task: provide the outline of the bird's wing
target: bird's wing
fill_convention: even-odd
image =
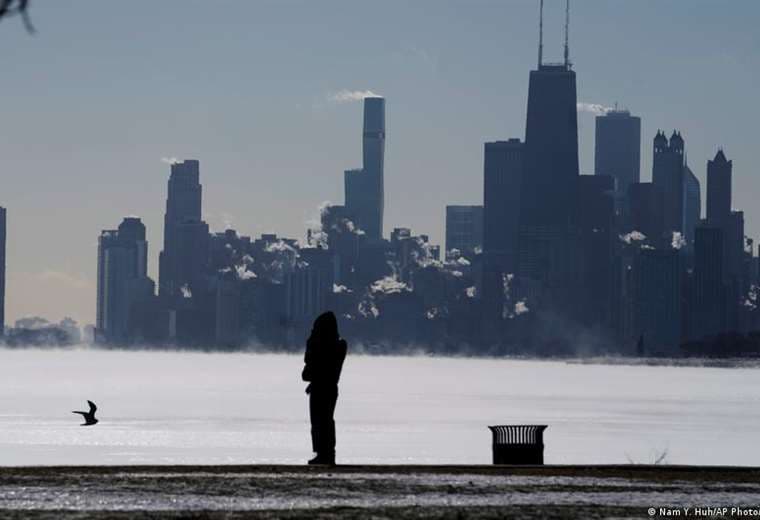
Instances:
[[[97,409],[97,407],[92,401],[88,400],[87,402],[89,403],[90,411],[91,414],[95,412]]]
[[[77,414],[83,415],[83,416],[87,415],[87,412],[79,411],[72,411],[72,413]]]

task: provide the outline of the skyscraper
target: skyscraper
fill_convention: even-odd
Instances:
[[[668,240],[671,232],[683,232],[684,196],[684,141],[680,134],[674,130],[669,142],[664,133],[658,131],[654,139],[653,173],[652,177],[654,186],[661,194],[664,211],[663,236],[658,238]]]
[[[687,164],[684,166],[683,189],[683,237],[685,238],[687,247],[692,248],[695,240],[695,229],[701,218],[701,189],[699,181]]]
[[[743,300],[743,295],[747,290],[743,268],[744,264],[744,217],[743,212],[732,211],[732,161],[727,160],[723,150],[718,150],[713,160],[707,160],[707,225],[721,230],[722,236],[722,278],[725,285],[726,294],[725,303],[725,329],[733,331],[738,330],[741,325],[740,321],[739,302]]]
[[[135,305],[141,302],[147,302],[153,296],[155,288],[152,280],[147,277],[147,243],[145,239],[145,227],[138,217],[126,217],[116,230],[104,230],[99,237],[98,245],[96,338],[100,341],[113,342],[122,342],[129,339],[131,314]]]
[[[577,301],[581,308],[580,317],[590,326],[597,327],[611,323],[613,268],[612,258],[615,250],[615,246],[619,241],[615,226],[615,178],[607,175],[582,175],[578,177],[579,185],[578,195],[579,199],[578,223],[581,245],[581,257],[579,277],[582,281]]]
[[[694,286],[692,300],[690,322],[690,337],[697,340],[707,336],[714,336],[724,331],[725,327],[726,314],[725,310],[726,298],[723,269],[723,231],[719,228],[707,225],[698,227],[695,232],[695,241],[694,254],[695,258],[694,277]]]
[[[706,205],[707,213],[707,220],[710,225],[721,227],[725,226],[730,217],[731,211],[732,187],[732,161],[728,161],[723,151],[719,149],[714,159],[707,162],[707,201]]]
[[[566,307],[571,290],[568,285],[577,282],[576,271],[578,262],[576,218],[578,177],[579,173],[578,152],[576,78],[569,60],[566,18],[564,63],[545,65],[542,61],[542,34],[539,41],[539,57],[537,70],[530,71],[526,128],[524,168],[520,197],[519,276],[534,280],[546,289],[554,289],[548,299],[561,307]],[[562,303],[561,292],[566,297]]]
[[[5,319],[5,299],[6,277],[6,253],[7,213],[6,208],[0,206],[0,336],[4,335]]]
[[[524,163],[524,144],[518,139],[514,138],[509,140],[484,143],[484,190],[483,229],[483,248],[487,263],[498,267],[501,272],[515,273],[517,268],[518,254],[518,239],[520,216],[520,197]]]
[[[202,187],[199,181],[199,160],[186,160],[171,165],[171,173],[168,182],[168,191],[164,224],[164,247],[159,258],[159,295],[164,296],[176,296],[187,281],[180,278],[180,273],[188,271],[181,264],[192,260],[179,254],[179,230],[181,226],[201,222]]]
[[[651,241],[655,242],[660,239],[663,228],[664,209],[663,208],[661,195],[653,183],[635,183],[629,186],[627,198],[629,202],[629,231],[638,231],[643,234]]]
[[[286,314],[289,321],[303,325],[309,323],[314,317],[328,310],[328,298],[333,293],[334,277],[334,259],[328,250],[320,248],[306,248],[299,251],[304,263],[286,274],[285,280],[286,302]]]
[[[744,286],[743,266],[744,258],[744,211],[731,211],[727,225],[724,229],[724,277],[727,283],[726,328],[730,331],[738,331],[742,328],[740,308],[748,288]]]
[[[517,137],[506,141],[486,142],[484,147],[483,271],[481,285],[486,334],[493,336],[495,332],[495,324],[502,319],[504,300],[503,280],[505,276],[513,276],[517,272],[519,256],[519,232],[521,195],[524,169],[524,144]]]
[[[363,146],[363,166],[361,170],[354,169],[345,171],[345,206],[355,220],[357,225],[365,232],[370,240],[380,240],[383,234],[384,198],[384,159],[385,137],[385,99],[380,97],[366,97],[364,101]]]
[[[483,206],[463,205],[446,205],[446,251],[458,250],[464,257],[470,257],[475,254],[476,250],[481,249],[483,244]]]
[[[643,249],[639,251],[634,267],[636,275],[634,306],[634,318],[636,337],[643,336],[647,353],[672,355],[678,353],[681,340],[682,317],[681,296],[681,268],[679,251],[670,248],[665,249]]]
[[[614,110],[596,118],[595,151],[595,166],[594,173],[598,175],[608,175],[616,179],[616,200],[619,210],[623,209],[621,203],[631,184],[640,182],[641,121],[639,117],[633,116],[626,110]]]
[[[576,96],[576,76],[569,64],[540,64],[537,70],[530,71],[525,147],[525,174],[523,178],[521,197],[521,225],[532,227],[546,227],[566,229],[573,221],[575,197],[569,195],[575,192],[579,175]]]

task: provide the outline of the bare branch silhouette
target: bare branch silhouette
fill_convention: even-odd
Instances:
[[[35,33],[35,29],[31,22],[28,11],[29,0],[0,0],[0,20],[7,17],[18,14],[20,15],[27,31],[31,34]]]

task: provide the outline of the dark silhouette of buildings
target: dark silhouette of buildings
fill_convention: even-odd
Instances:
[[[691,248],[694,244],[695,230],[701,218],[701,189],[699,181],[687,164],[684,167],[683,180],[684,184],[683,189],[683,238],[687,247]]]
[[[484,175],[483,248],[487,266],[492,266],[493,271],[499,272],[516,273],[519,248],[518,243],[521,201],[520,197],[524,167],[524,144],[518,139],[514,138],[510,140],[484,143]]]
[[[706,215],[708,224],[715,226],[722,227],[726,225],[730,218],[731,211],[732,189],[732,161],[728,161],[722,149],[719,149],[713,160],[708,160],[707,165],[707,190]]]
[[[640,249],[635,264],[635,289],[634,318],[635,328],[644,339],[648,354],[663,354],[672,355],[677,354],[682,337],[681,260],[678,250],[672,249]]]
[[[372,240],[380,240],[383,235],[384,195],[384,160],[385,138],[385,99],[378,97],[366,97],[364,101],[363,146],[363,168],[345,171],[345,205],[346,209],[360,229],[366,232],[368,238]]]
[[[99,242],[97,336],[104,342],[164,344],[231,349],[254,343],[277,349],[298,349],[315,316],[332,308],[341,327],[372,352],[395,352],[413,343],[438,353],[473,352],[545,355],[584,352],[676,355],[686,341],[690,352],[715,352],[723,336],[756,330],[760,322],[757,258],[752,255],[753,242],[744,236],[744,213],[731,210],[731,163],[720,150],[707,166],[707,219],[701,220],[701,186],[687,163],[684,140],[676,130],[669,139],[659,130],[654,138],[652,182],[640,182],[640,119],[618,109],[596,119],[595,175],[579,175],[576,91],[576,76],[570,65],[567,29],[563,63],[544,63],[540,36],[538,68],[530,72],[525,138],[484,143],[483,206],[446,206],[446,255],[423,234],[401,226],[383,238],[385,102],[381,97],[364,99],[362,168],[344,172],[345,204],[321,207],[320,223],[308,230],[305,242],[266,233],[253,240],[230,229],[212,234],[202,218],[198,160],[173,164],[169,178],[158,296],[146,274],[145,230],[138,219],[125,219],[118,230],[104,231]]]
[[[7,228],[7,213],[6,208],[0,206],[0,338],[5,334],[5,299],[6,277],[6,250]]]
[[[630,214],[626,231],[638,231],[647,237],[654,241],[659,240],[663,229],[664,211],[661,194],[657,189],[653,183],[633,183],[628,190],[628,197],[630,209]]]
[[[724,279],[723,256],[723,232],[720,228],[703,225],[696,228],[694,254],[695,258],[693,295],[690,313],[691,322],[689,330],[689,339],[700,339],[705,337],[716,336],[726,330],[726,287]]]
[[[456,251],[463,256],[471,259],[483,246],[483,235],[484,207],[472,205],[447,205],[445,226],[446,232],[446,244],[447,258],[449,252]]]
[[[717,332],[738,331],[746,328],[744,313],[745,296],[752,284],[752,275],[746,271],[744,225],[744,216],[742,211],[731,211],[732,193],[732,161],[727,160],[723,150],[718,150],[714,159],[707,162],[707,214],[706,225],[720,231],[722,243],[722,278],[726,295],[722,303],[724,307],[723,328]]]
[[[203,229],[201,214],[202,187],[199,181],[199,160],[186,160],[171,165],[171,173],[168,183],[166,209],[164,220],[164,246],[159,258],[159,295],[166,297],[175,297],[182,294],[181,289],[191,287],[190,283],[196,279],[198,274],[194,266],[187,264],[198,260],[186,254],[193,252],[197,243],[202,240],[199,236]]]
[[[714,159],[707,162],[707,224],[721,230],[723,237],[723,255],[724,279],[727,283],[730,278],[739,276],[741,268],[741,255],[743,236],[743,215],[733,212],[731,207],[732,193],[732,161],[728,161],[723,151],[719,150]]]
[[[308,322],[315,316],[327,309],[330,302],[329,298],[333,292],[335,266],[333,256],[328,250],[318,247],[301,249],[300,254],[301,266],[287,274],[285,283],[286,301],[286,314],[289,320],[296,322]]]
[[[618,211],[623,211],[625,197],[631,185],[640,182],[641,121],[639,117],[632,116],[628,110],[613,110],[595,118],[595,142],[594,173],[598,175],[607,175],[613,177],[616,183],[616,203]]]
[[[658,237],[666,243],[671,240],[673,232],[683,233],[684,229],[684,141],[680,134],[674,131],[669,142],[664,133],[658,131],[654,141],[653,170],[652,177],[654,186],[659,192],[663,200],[660,204],[663,209],[663,227]]]
[[[148,305],[155,292],[154,282],[147,276],[147,243],[145,237],[145,227],[138,217],[125,217],[117,230],[104,230],[99,237],[98,246],[98,265],[96,337],[103,342],[124,342],[130,338],[134,319],[140,305]]]
[[[578,217],[579,238],[581,246],[580,268],[579,275],[581,282],[576,302],[582,311],[580,315],[582,322],[591,327],[597,329],[604,327],[609,328],[612,324],[612,310],[615,304],[613,300],[614,264],[615,248],[619,240],[616,225],[615,211],[616,181],[611,175],[579,175],[578,200],[579,204]]]
[[[518,276],[524,288],[530,286],[533,300],[538,299],[540,305],[553,308],[561,314],[571,314],[575,309],[571,302],[578,283],[579,242],[577,225],[578,183],[579,170],[578,159],[576,76],[570,65],[566,21],[565,34],[565,58],[562,64],[544,64],[542,60],[542,42],[540,36],[538,68],[530,72],[529,83],[523,172],[520,196]]]

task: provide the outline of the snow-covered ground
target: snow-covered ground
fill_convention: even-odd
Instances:
[[[547,424],[545,457],[547,464],[651,463],[665,451],[670,464],[760,465],[760,450],[755,449],[760,425],[760,369],[615,365],[513,360],[348,356],[336,415],[339,463],[489,464],[491,455],[489,424]],[[0,350],[0,465],[301,463],[311,455],[305,386],[300,380],[302,357],[289,355],[77,350]],[[80,419],[70,411],[86,409],[86,398],[98,403],[100,423],[93,427],[79,427]]]

